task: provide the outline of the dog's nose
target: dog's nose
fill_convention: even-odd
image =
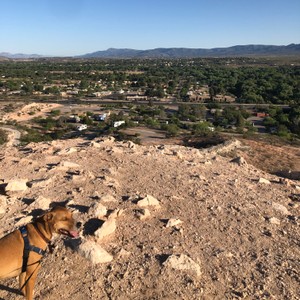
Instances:
[[[77,222],[76,225],[77,228],[80,228],[82,226],[82,222]]]

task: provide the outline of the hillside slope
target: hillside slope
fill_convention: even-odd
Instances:
[[[203,151],[180,146],[139,146],[129,142],[116,142],[111,137],[92,141],[80,139],[47,143],[30,144],[23,148],[6,147],[0,148],[0,184],[2,197],[1,236],[13,230],[55,202],[64,202],[73,210],[77,220],[82,223],[80,240],[56,239],[54,254],[49,254],[44,258],[35,289],[36,299],[43,300],[70,299],[256,299],[299,299],[299,272],[300,242],[299,221],[300,182],[284,181],[257,169],[241,159],[234,162],[220,154],[241,146],[237,141]],[[123,209],[116,219],[116,230],[110,235],[100,240],[95,237],[95,231],[101,227],[106,218],[98,219],[94,207],[101,203],[108,209],[108,214],[117,209]],[[114,258],[111,262],[94,264],[78,251],[80,243],[100,244]],[[11,279],[0,282],[0,299],[12,300],[21,298],[15,292],[18,280]],[[5,185],[14,179],[25,180],[30,187],[19,192],[5,193]],[[148,195],[155,197],[161,204],[143,209],[136,203]],[[183,222],[174,226],[167,221],[174,218]]]

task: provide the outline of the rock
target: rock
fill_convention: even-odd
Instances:
[[[27,185],[31,188],[36,188],[45,187],[51,183],[53,178],[50,178],[46,179],[41,179],[33,180],[27,183]]]
[[[73,181],[75,183],[84,182],[86,179],[86,177],[81,175],[73,174],[74,175],[70,175],[69,179]]]
[[[136,212],[136,216],[141,220],[144,220],[150,217],[150,211],[146,208],[144,209],[139,210]]]
[[[123,150],[119,147],[109,147],[109,149],[107,149],[109,154],[110,153],[113,154],[111,153],[119,154],[123,153]]]
[[[190,175],[191,177],[192,178],[201,179],[199,180],[206,181],[206,177],[202,175],[198,174],[194,174]]]
[[[115,209],[109,216],[108,218],[113,218],[115,219],[119,217],[124,213],[124,209]]]
[[[294,202],[300,202],[300,194],[293,194],[288,197]]]
[[[280,225],[280,220],[278,218],[272,217],[267,220],[272,224],[279,225]]]
[[[179,159],[183,159],[183,154],[178,150],[174,150],[173,153],[173,155],[178,157]]]
[[[103,204],[99,203],[94,203],[94,204],[91,208],[95,217],[100,219],[106,216],[107,214],[107,209]]]
[[[112,261],[113,260],[113,256],[111,255],[99,245],[96,243],[92,241],[85,241],[79,246],[78,250],[80,254],[84,257],[88,259],[93,263],[91,264],[107,263]]]
[[[91,197],[96,200],[100,200],[101,196],[100,198],[100,195],[98,191],[95,191],[92,195]]]
[[[224,255],[225,257],[230,258],[234,257],[234,256],[231,252],[227,251],[224,253]]]
[[[16,192],[21,192],[26,191],[28,187],[27,184],[27,179],[19,179],[15,180],[12,180],[8,182],[5,188],[5,192],[7,193]]]
[[[90,142],[89,146],[92,147],[97,148],[101,148],[102,146],[100,143],[93,141],[91,142]]]
[[[236,163],[240,166],[247,166],[247,164],[246,160],[242,157],[237,157],[233,159],[229,162]]]
[[[107,137],[104,137],[98,140],[98,142],[105,143],[103,144],[109,143],[113,143],[115,140],[115,138],[111,136]]]
[[[79,164],[68,161],[63,161],[59,163],[59,167],[66,168],[66,169],[73,168],[79,168],[80,166]]]
[[[77,188],[77,192],[81,194],[85,191],[84,190],[82,187],[78,187],[80,188]]]
[[[127,145],[129,147],[127,148],[134,149],[136,148],[136,144],[131,141],[128,141]]]
[[[33,217],[31,216],[26,216],[28,217],[24,217],[19,220],[15,225],[15,227],[19,227],[27,224],[31,222]]]
[[[258,183],[265,184],[270,184],[271,182],[267,179],[261,177],[260,179],[259,177]]]
[[[141,207],[145,207],[150,206],[160,207],[160,203],[157,199],[150,195],[147,195],[145,198],[137,202],[137,205]]]
[[[280,183],[289,187],[289,185],[290,187],[292,182],[288,179],[284,178],[280,178],[279,180],[279,184]]]
[[[169,219],[166,225],[167,229],[169,227],[176,227],[181,224],[184,223],[179,219],[172,218],[170,219]]]
[[[115,218],[110,218],[105,222],[104,222],[102,226],[98,229],[95,232],[95,236],[96,236],[98,240],[100,240],[110,235],[115,232],[116,228],[116,222]]]
[[[6,213],[7,203],[7,198],[4,196],[0,195],[0,216]]]
[[[282,205],[278,203],[273,202],[272,205],[273,209],[274,209],[285,215],[289,215],[290,213],[285,206]]]
[[[100,178],[106,186],[111,187],[117,188],[119,185],[118,181],[115,179],[105,175],[106,176],[100,177]]]
[[[101,196],[100,201],[105,203],[108,202],[117,202],[117,201],[114,196],[113,196],[109,194],[104,194],[106,195]]]
[[[59,150],[54,154],[61,155],[68,155],[72,153],[77,152],[77,149],[73,147],[69,147],[71,148],[61,149],[63,150]]]
[[[198,276],[202,275],[201,274],[201,269],[199,265],[197,263],[187,256],[183,254],[179,254],[181,255],[172,255],[162,264],[166,267],[171,268],[177,270],[190,271],[194,273]]]
[[[131,252],[127,251],[126,250],[122,248],[118,254],[118,258],[121,258],[130,256]]]
[[[40,209],[45,210],[49,209],[49,207],[52,201],[49,199],[42,196],[38,196],[33,203],[32,203],[28,206],[32,209]]]

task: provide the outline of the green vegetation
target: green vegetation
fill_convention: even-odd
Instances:
[[[266,126],[271,133],[275,133],[282,137],[291,138],[293,134],[300,137],[300,109],[298,106],[294,106],[289,110],[285,112],[282,108],[274,107],[267,110],[268,116],[264,120],[264,126]]]
[[[17,99],[41,101],[51,99],[59,100],[71,98],[73,104],[87,96],[101,104],[101,98],[109,98],[121,102],[101,105],[101,109],[112,112],[104,122],[96,119],[93,112],[88,111],[77,116],[77,123],[70,120],[69,116],[63,115],[59,109],[52,110],[46,118],[37,117],[33,119],[33,127],[24,129],[29,133],[22,136],[22,142],[45,140],[82,135],[85,133],[77,128],[78,124],[87,124],[89,135],[112,134],[122,137],[122,129],[137,126],[145,126],[153,129],[164,130],[169,137],[179,136],[211,137],[218,132],[230,132],[248,135],[255,133],[256,128],[246,120],[257,112],[265,114],[261,119],[268,132],[290,140],[300,136],[300,60],[296,58],[285,59],[255,58],[199,58],[195,59],[129,59],[123,60],[103,59],[77,60],[43,59],[28,61],[0,61],[0,95],[4,100]],[[265,107],[250,108],[248,112],[241,106],[245,103],[266,104]],[[14,111],[15,104],[8,104],[3,107],[4,112]],[[222,102],[235,101],[235,106],[225,106]],[[113,127],[116,121],[126,121],[119,127]],[[273,104],[288,104],[284,109]],[[165,105],[157,105],[157,101],[164,101]],[[131,101],[127,105],[122,100]],[[168,106],[178,103],[178,107]],[[32,110],[31,115],[36,114]]]
[[[32,95],[45,96],[49,95],[56,96],[65,94],[72,97],[89,96],[95,97],[98,93],[103,92],[115,99],[126,99],[126,93],[137,93],[149,99],[159,99],[167,97],[181,101],[189,100],[188,92],[198,90],[206,86],[208,94],[204,97],[203,101],[215,101],[218,94],[235,98],[237,102],[248,103],[299,104],[300,98],[299,71],[299,61],[295,59],[296,65],[289,63],[294,61],[282,61],[260,58],[196,58],[194,59],[160,59],[138,60],[134,59],[118,60],[48,60],[20,61],[4,61],[0,63],[0,85],[3,95],[12,97],[16,94],[25,98]],[[122,89],[125,94],[119,93]]]
[[[8,136],[6,131],[1,129],[0,130],[0,145],[1,145],[7,142],[8,140]]]

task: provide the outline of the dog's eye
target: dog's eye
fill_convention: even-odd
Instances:
[[[63,221],[67,221],[67,217],[63,217],[62,220]]]

